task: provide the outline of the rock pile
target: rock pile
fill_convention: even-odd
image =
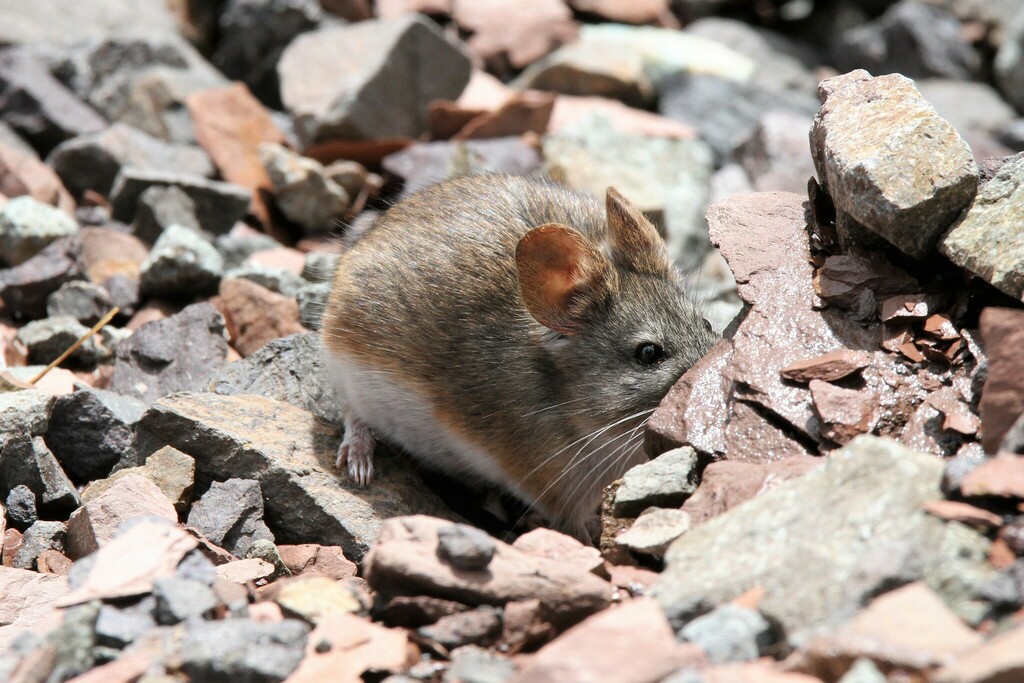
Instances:
[[[918,680],[977,683],[1024,679],[1024,157],[1024,12],[1013,2],[760,3],[731,0],[473,0],[230,0],[218,3],[104,0],[0,1],[0,488],[0,679],[23,682],[191,680],[702,683]],[[492,171],[548,177],[580,191],[601,194],[613,184],[655,222],[723,338],[674,387],[647,424],[649,459],[606,491],[598,548],[539,526],[512,500],[422,470],[382,446],[372,487],[357,489],[333,465],[342,429],[315,335],[338,256],[394,201],[447,177]],[[115,317],[41,378],[40,373],[117,306]]]

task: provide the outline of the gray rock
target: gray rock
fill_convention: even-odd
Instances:
[[[327,175],[323,166],[317,161],[297,154],[276,143],[263,143],[259,149],[260,159],[271,180],[275,204],[288,219],[296,223],[308,234],[330,233],[345,215],[352,202],[347,192]]]
[[[775,638],[769,623],[759,612],[735,605],[725,604],[705,615],[695,619],[682,628],[679,634],[682,640],[698,644],[704,651],[711,663],[721,663],[751,661],[766,653],[767,648],[774,643]]]
[[[202,228],[196,213],[195,202],[179,187],[172,185],[166,186],[154,186],[147,189],[140,195],[136,207],[134,226],[135,235],[149,244],[155,243],[166,229],[174,224],[201,233]]]
[[[936,77],[971,80],[979,75],[981,64],[981,58],[964,36],[960,22],[951,11],[913,0],[904,0],[893,5],[878,19],[842,33],[832,44],[832,61],[841,72],[863,69],[876,73],[898,73],[913,79]]]
[[[64,316],[72,317],[84,325],[92,326],[105,314],[113,308],[114,304],[105,288],[87,281],[73,281],[64,284],[55,292],[50,295],[47,300],[47,313],[49,317]]]
[[[515,663],[510,659],[498,656],[482,648],[473,646],[463,646],[451,652],[450,664],[442,679],[446,683],[503,683],[513,678],[516,671]]]
[[[416,629],[419,635],[450,650],[471,644],[486,645],[492,644],[501,633],[503,622],[503,609],[492,606],[480,606],[475,609],[441,617],[436,623]]]
[[[644,60],[638,52],[623,46],[608,46],[591,42],[577,41],[563,46],[532,64],[514,81],[513,86],[518,88],[550,91],[568,95],[585,96],[598,96],[619,100],[632,106],[641,107],[649,105],[655,97],[654,88],[644,69]]]
[[[148,404],[173,392],[205,389],[226,363],[227,349],[227,336],[223,316],[209,303],[192,304],[169,318],[152,322],[140,327],[131,338],[117,346],[114,369],[109,390],[134,397]],[[128,463],[135,466],[142,463]]]
[[[188,517],[188,525],[198,529],[209,540],[239,557],[244,557],[251,544],[258,539],[274,541],[274,537],[263,521],[264,509],[263,494],[258,481],[233,478],[223,482],[213,482],[207,492],[194,503]]]
[[[454,524],[438,529],[438,556],[444,561],[456,568],[469,571],[485,569],[493,558],[496,548],[494,541],[486,532],[471,526],[463,524]]]
[[[106,477],[120,460],[136,461],[133,427],[144,410],[144,404],[128,396],[122,396],[104,391],[78,390],[70,394],[58,397],[54,404],[45,438],[47,444],[72,480],[82,483]]]
[[[175,570],[175,577],[192,580],[207,586],[212,586],[218,578],[215,565],[204,555],[202,550],[196,549],[186,554]]]
[[[259,480],[264,494],[265,518],[279,543],[316,543],[342,546],[346,556],[358,561],[374,541],[386,518],[416,512],[451,519],[455,518],[426,487],[405,461],[379,449],[375,457],[375,486],[360,488],[333,467],[339,440],[339,432],[302,409],[258,395],[222,396],[215,394],[180,393],[159,400],[147,413],[137,427],[137,446],[144,455],[169,444],[196,458],[197,484],[242,476]]]
[[[696,490],[698,478],[698,456],[692,448],[683,447],[668,451],[649,462],[638,465],[626,472],[619,487],[616,492],[613,505],[613,514],[617,517],[634,517],[648,507],[679,507]]]
[[[995,80],[999,88],[1009,102],[1015,106],[1018,111],[1024,111],[1024,13],[1018,10],[1014,18],[1006,28],[1001,46],[996,54],[993,66]]]
[[[17,267],[0,270],[0,297],[8,311],[19,317],[33,319],[47,316],[47,298],[65,283],[85,278],[85,269],[80,259],[81,241],[78,235],[59,239]]]
[[[61,143],[76,136],[96,132],[106,127],[106,121],[95,111],[85,104],[53,77],[42,62],[21,49],[11,49],[0,53],[0,117],[44,155]],[[1,11],[6,20],[10,15]],[[5,21],[5,29],[9,27],[9,23]]]
[[[219,39],[211,60],[230,79],[243,81],[260,100],[271,105],[279,105],[279,87],[276,68],[284,48],[299,34],[312,30],[321,22],[323,11],[318,0],[229,0],[219,16]]]
[[[933,456],[915,453],[890,440],[862,435],[829,457],[823,466],[781,485],[691,530],[671,545],[666,556],[666,568],[651,592],[669,614],[675,605],[691,603],[696,598],[720,604],[757,585],[767,592],[759,610],[785,633],[791,644],[797,645],[853,616],[868,599],[886,587],[922,579],[957,612],[969,613],[971,597],[992,572],[986,563],[988,541],[980,534],[962,525],[947,523],[924,512],[922,503],[941,498],[942,462]]]
[[[690,515],[685,511],[677,509],[649,508],[640,515],[629,529],[619,534],[615,539],[616,545],[638,554],[659,556],[663,555],[669,544],[689,530],[691,525]]]
[[[140,269],[141,281],[141,291],[145,295],[168,299],[189,299],[195,296],[215,293],[223,273],[223,260],[215,247],[200,234],[184,226],[172,225],[162,232]]]
[[[250,256],[260,251],[279,247],[280,245],[277,241],[266,235],[252,235],[248,234],[240,235],[227,234],[219,236],[215,239],[215,245],[218,251],[222,255],[225,270],[232,270],[243,265]]]
[[[304,279],[311,283],[330,283],[333,279],[336,269],[341,257],[341,254],[319,251],[314,251],[306,254],[304,267],[301,274]]]
[[[248,683],[277,683],[287,677],[302,661],[309,625],[291,618],[275,623],[262,623],[240,618],[228,618],[221,620],[196,622],[189,625],[182,638],[172,644],[173,651],[181,660],[180,670],[193,681],[238,681]]]
[[[92,602],[68,608],[64,613],[64,618],[61,625],[47,635],[47,642],[55,651],[53,668],[47,680],[65,681],[82,674],[96,666],[95,648],[96,644],[95,626],[100,607],[99,601]]]
[[[16,266],[25,262],[37,254],[54,241],[77,233],[79,229],[77,222],[66,213],[48,204],[43,203],[27,195],[23,195],[10,200],[0,210],[0,258],[9,265]]]
[[[156,607],[156,599],[151,595],[147,595],[131,605],[117,606],[110,604],[103,604],[100,608],[95,627],[97,642],[102,645],[119,649],[123,648],[145,635],[157,626],[153,613]]]
[[[246,213],[251,199],[250,191],[233,184],[210,180],[199,176],[169,171],[140,170],[129,167],[122,169],[115,181],[110,197],[114,219],[130,223],[135,215],[139,197],[149,188],[155,186],[177,186],[189,196],[195,204],[197,216],[203,229],[214,235],[226,234]]]
[[[987,460],[987,455],[979,448],[977,451],[968,451],[960,453],[945,461],[941,487],[943,492],[947,494],[958,492],[965,477],[971,472]]]
[[[24,483],[11,488],[4,503],[4,507],[10,526],[23,531],[36,522],[38,518],[35,495]]]
[[[53,521],[35,521],[24,533],[21,547],[15,555],[11,566],[17,569],[36,570],[36,561],[40,553],[44,550],[54,550],[63,553],[66,536],[66,526],[63,522]]]
[[[278,64],[282,102],[295,121],[295,131],[305,146],[331,138],[370,139],[393,137],[416,138],[426,131],[429,103],[437,99],[454,100],[460,95],[470,76],[470,60],[462,51],[447,41],[435,23],[417,15],[406,15],[395,19],[362,21],[348,26],[331,26],[299,36],[285,50]]]
[[[1004,164],[990,181],[981,187],[965,217],[950,230],[939,242],[939,250],[953,262],[977,275],[1005,293],[1019,299],[1024,299],[1024,236],[1019,229],[1024,218],[1024,157]]]
[[[113,275],[105,280],[103,285],[109,296],[112,304],[120,307],[122,315],[130,316],[134,314],[140,302],[140,281],[135,277],[130,277],[122,275]]]
[[[26,485],[35,496],[39,513],[43,515],[64,518],[80,505],[79,494],[52,453],[48,449],[42,437],[21,433],[14,433],[7,438],[0,452],[0,491],[8,492],[19,485]]]
[[[176,576],[157,579],[153,584],[153,595],[156,600],[154,614],[158,623],[165,625],[172,625],[193,618],[202,618],[211,614],[220,602],[212,589],[204,583]]]
[[[255,394],[287,403],[310,412],[322,419],[340,425],[342,420],[338,408],[338,399],[325,374],[319,337],[314,333],[303,333],[273,340],[246,358],[227,365],[211,387],[214,392],[224,395],[236,395]]]
[[[42,4],[28,3],[18,0],[0,0],[0,13],[5,20],[0,27],[0,44],[49,44],[65,46],[84,40],[116,35],[148,33],[152,35],[165,35],[178,31],[178,24],[163,0],[141,0],[127,4],[119,0],[94,0],[85,4],[77,0],[51,0]]]
[[[287,577],[292,575],[291,571],[284,562],[277,548],[272,541],[264,539],[256,539],[249,546],[244,555],[245,559],[257,558],[266,562],[274,567],[274,571],[269,579],[274,579],[282,577]]]
[[[1012,150],[1019,151],[1024,150],[1024,118],[1017,118],[1009,122],[998,131],[997,140]]]
[[[830,195],[837,209],[837,228],[844,243],[862,241],[862,231],[884,239],[912,257],[929,255],[941,235],[972,200],[978,184],[978,169],[968,146],[952,127],[919,94],[911,81],[897,74],[872,78],[867,72],[859,70],[821,82],[820,91],[823,103],[811,130],[811,147],[819,182]]]
[[[808,181],[816,172],[808,151],[808,132],[812,124],[812,116],[784,111],[773,111],[765,114],[744,140],[738,144],[734,151],[735,157],[745,170],[753,184],[754,189],[759,192],[783,191],[798,193],[806,193]]]
[[[16,337],[28,350],[29,362],[45,366],[57,358],[88,332],[89,328],[78,322],[74,317],[64,315],[52,317],[30,322],[19,329]],[[71,354],[70,359],[85,365],[92,365],[100,358],[101,352],[94,337],[90,338]]]
[[[978,597],[991,605],[1000,613],[1009,613],[1017,610],[1024,605],[1024,560],[1018,559],[1007,568],[997,573],[979,588]]]
[[[299,306],[300,321],[303,326],[311,330],[319,330],[332,286],[328,283],[312,283],[304,286],[297,291],[296,296]]]
[[[14,435],[42,436],[46,433],[53,405],[56,399],[52,394],[38,389],[0,393],[0,449]]]
[[[922,95],[934,106],[938,114],[954,126],[962,135],[977,134],[996,136],[1012,122],[1016,115],[1012,107],[1003,100],[998,91],[986,83],[940,79],[916,80],[917,86]]]
[[[169,143],[123,123],[116,123],[103,131],[77,137],[60,144],[47,158],[47,162],[61,178],[66,188],[77,197],[81,197],[85,190],[92,190],[104,196],[109,196],[115,180],[122,168],[130,166],[141,170],[160,171],[170,169],[199,176],[212,176],[214,172],[213,164],[203,150],[194,146]]]
[[[306,281],[301,277],[286,269],[251,262],[227,271],[224,277],[228,279],[242,278],[256,283],[270,290],[288,297],[296,298],[299,290],[307,285]]]
[[[6,147],[12,148],[34,159],[38,159],[38,155],[31,145],[27,142],[7,123],[0,121],[0,144]]]

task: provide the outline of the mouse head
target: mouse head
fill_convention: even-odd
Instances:
[[[561,384],[572,396],[598,424],[623,419],[632,414],[654,408],[681,374],[706,353],[716,338],[683,287],[682,278],[672,265],[664,242],[653,225],[617,191],[609,187],[606,200],[607,230],[600,244],[567,225],[546,224],[529,231],[516,246],[516,263],[522,300],[534,319],[552,332],[548,341]]]

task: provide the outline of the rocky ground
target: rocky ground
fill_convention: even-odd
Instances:
[[[1024,161],[1024,11],[1018,1],[474,0],[0,0],[0,438],[0,680],[27,682],[360,681],[703,683],[932,681],[974,683],[1024,680]],[[599,196],[612,184],[655,220],[722,339],[672,390],[647,425],[649,460],[607,490],[598,548],[539,526],[514,500],[421,470],[399,452],[381,452],[374,485],[356,489],[332,465],[341,434],[319,358],[316,331],[333,264],[380,212],[410,192],[448,177],[490,171],[540,175]]]

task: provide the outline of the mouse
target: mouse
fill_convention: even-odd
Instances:
[[[462,480],[491,482],[547,517],[553,527],[585,541],[590,538],[604,488],[645,457],[642,446],[646,422],[674,382],[710,349],[716,337],[668,254],[666,244],[653,224],[619,192],[609,187],[604,201],[542,179],[495,174],[460,177],[420,190],[391,207],[339,258],[320,328],[326,376],[336,390],[345,427],[336,462],[356,484],[367,486],[373,478],[373,454],[377,438],[394,444],[429,466]]]

